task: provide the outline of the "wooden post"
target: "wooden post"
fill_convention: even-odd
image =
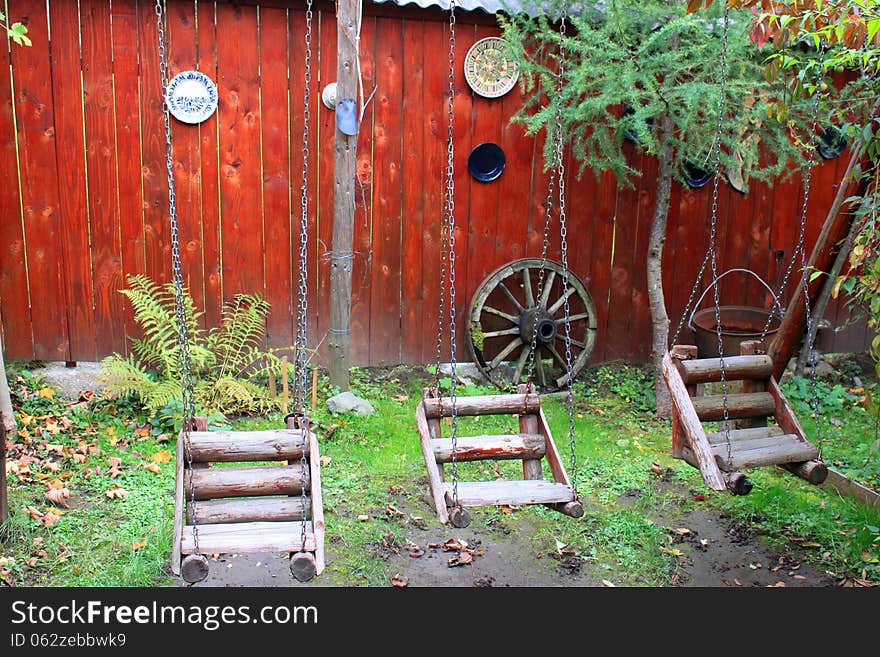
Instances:
[[[741,429],[767,426],[767,422],[766,418],[745,418],[736,420],[733,423],[734,428]],[[740,348],[740,354],[744,356],[749,355],[757,355],[761,353],[761,341],[757,340],[749,340],[741,343]],[[766,389],[766,380],[743,380],[742,385],[742,393],[751,393],[760,392]]]
[[[328,340],[330,381],[341,390],[349,390],[349,358],[352,266],[353,257],[352,246],[355,208],[354,187],[355,180],[357,135],[351,136],[344,134],[337,128],[335,132],[334,157],[334,211],[331,262],[330,323]],[[360,0],[338,0],[336,4],[337,10],[337,101],[357,97],[357,67],[359,32]]]
[[[15,435],[16,428],[8,383],[6,375],[2,344],[0,342],[0,524],[8,518],[8,501],[5,463],[6,447],[6,435]]]
[[[281,410],[285,417],[288,413],[289,390],[288,373],[288,363],[287,356],[283,356],[281,364],[282,388],[282,405]]]
[[[523,478],[527,480],[543,480],[542,462],[540,457],[536,458],[525,458],[522,460],[523,468]],[[538,419],[536,414],[523,413],[519,415],[519,421],[520,431],[524,434],[538,434]],[[517,391],[519,394],[526,395],[530,393],[534,394],[534,387],[530,384],[519,384]]]
[[[789,361],[799,346],[804,332],[805,315],[803,281],[803,277],[815,270],[826,272],[832,267],[835,257],[835,248],[848,234],[852,220],[850,213],[840,212],[845,200],[852,192],[853,184],[850,179],[853,168],[861,161],[862,149],[858,147],[853,149],[849,163],[840,183],[835,197],[808,261],[806,270],[801,276],[784,315],[779,329],[774,339],[769,346],[768,353],[774,361],[774,376],[779,381]],[[815,306],[822,283],[820,278],[808,284],[811,307]]]

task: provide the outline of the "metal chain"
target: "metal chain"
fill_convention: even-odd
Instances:
[[[804,192],[802,196],[799,231],[796,245],[767,317],[761,335],[761,341],[765,338],[769,330],[774,312],[778,309],[782,310],[780,301],[783,297],[799,254],[804,260],[805,254],[805,239],[807,219],[807,209],[810,192],[812,170],[815,164],[815,154],[818,138],[816,131],[818,125],[819,103],[819,91],[817,87],[813,101],[810,132],[811,136],[808,152],[808,159],[804,173]],[[821,84],[823,77],[825,53],[824,47],[820,52],[820,61],[819,84]]]
[[[449,293],[448,303],[449,313],[451,384],[450,383],[451,423],[450,433],[452,450],[452,492],[453,506],[458,506],[457,412],[456,320],[455,223],[454,172],[454,129],[455,71],[455,31],[456,19],[455,14],[456,0],[451,0],[449,11],[448,88],[448,119],[445,218],[447,234]]]
[[[564,81],[566,54],[565,46],[567,13],[563,3],[560,25],[559,67],[557,74],[556,138],[555,153],[557,164],[562,275],[563,311],[565,355],[567,388],[566,403],[568,418],[568,435],[570,454],[570,479],[575,499],[577,499],[577,462],[574,421],[573,376],[571,325],[570,318],[570,308],[568,292],[569,280],[565,186],[565,167],[563,153],[563,131],[561,95]]]
[[[721,164],[721,146],[725,107],[727,50],[729,23],[729,9],[725,8],[720,63],[718,113],[714,146],[715,168],[713,183],[710,228],[710,245],[709,249],[711,274],[713,282],[716,278],[718,265],[716,248],[717,232],[718,198]],[[726,377],[720,309],[719,284],[713,285],[713,297],[717,346],[720,360],[721,388],[723,411],[722,425],[725,436],[727,455],[727,461],[730,462],[732,449],[730,434],[728,396],[728,387]]]
[[[165,14],[162,0],[156,0],[155,9],[157,28],[159,71],[163,102],[162,108],[166,151],[166,164],[168,187],[170,231],[172,262],[172,279],[173,283],[183,412],[183,424],[181,433],[184,443],[184,452],[190,474],[193,472],[193,458],[190,434],[193,428],[195,412],[195,406],[186,304],[180,247],[179,224],[177,213],[175,185],[173,173],[173,150],[169,107],[165,99],[165,90],[168,84],[168,67],[165,28]],[[199,534],[194,479],[190,475],[188,484],[189,500],[189,508],[192,518],[194,553],[200,555]]]
[[[294,408],[299,415],[302,443],[300,483],[301,487],[300,503],[302,516],[301,529],[301,539],[302,551],[306,550],[306,515],[307,507],[306,484],[306,474],[308,467],[306,456],[306,449],[310,434],[310,430],[306,399],[306,391],[308,383],[307,330],[307,313],[308,309],[307,290],[308,275],[307,260],[309,204],[308,185],[310,162],[311,85],[312,28],[313,18],[312,0],[307,0],[305,18],[306,23],[305,40],[303,114],[302,156],[301,175],[301,198],[298,297],[298,311],[294,371],[294,393],[293,398]]]

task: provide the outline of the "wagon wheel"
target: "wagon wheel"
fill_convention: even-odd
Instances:
[[[484,375],[498,387],[508,390],[525,376],[532,343],[533,331],[537,332],[537,352],[534,365],[534,383],[544,390],[560,388],[567,383],[565,355],[564,301],[569,300],[572,356],[572,378],[576,376],[585,364],[593,349],[596,331],[596,312],[591,296],[580,279],[570,272],[567,291],[562,289],[562,266],[554,261],[546,261],[543,291],[537,299],[541,259],[527,258],[507,263],[489,275],[478,288],[471,303],[467,327],[468,347],[475,363]]]

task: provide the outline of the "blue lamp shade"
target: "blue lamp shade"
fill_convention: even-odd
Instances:
[[[506,159],[503,150],[495,143],[488,142],[477,145],[471,152],[468,159],[468,168],[472,176],[477,180],[481,182],[490,182],[496,180],[502,173],[505,167]]]

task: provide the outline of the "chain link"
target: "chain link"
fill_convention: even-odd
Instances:
[[[302,550],[305,551],[306,541],[306,513],[307,509],[306,482],[307,467],[306,450],[310,435],[310,430],[306,398],[308,382],[307,321],[308,302],[307,295],[308,271],[307,261],[309,205],[308,185],[310,162],[311,85],[312,81],[311,68],[312,48],[313,0],[307,0],[305,16],[306,25],[305,38],[302,148],[301,181],[301,203],[299,243],[298,298],[293,395],[293,407],[298,415],[303,445],[300,461],[301,491],[300,499],[302,516],[301,531]]]
[[[177,214],[175,184],[173,172],[173,153],[170,114],[164,93],[168,84],[168,62],[165,31],[165,11],[161,0],[156,0],[155,11],[157,22],[157,40],[160,80],[163,101],[162,105],[164,134],[166,150],[166,164],[168,188],[171,250],[172,258],[172,279],[174,290],[175,309],[183,414],[183,424],[181,434],[184,444],[184,452],[190,474],[193,472],[193,456],[191,446],[191,432],[193,428],[195,412],[195,405],[191,358],[188,330],[188,314],[186,309],[184,281],[180,248],[179,223]],[[194,477],[190,476],[188,481],[189,507],[192,518],[194,553],[200,554],[198,519],[195,495]]]

